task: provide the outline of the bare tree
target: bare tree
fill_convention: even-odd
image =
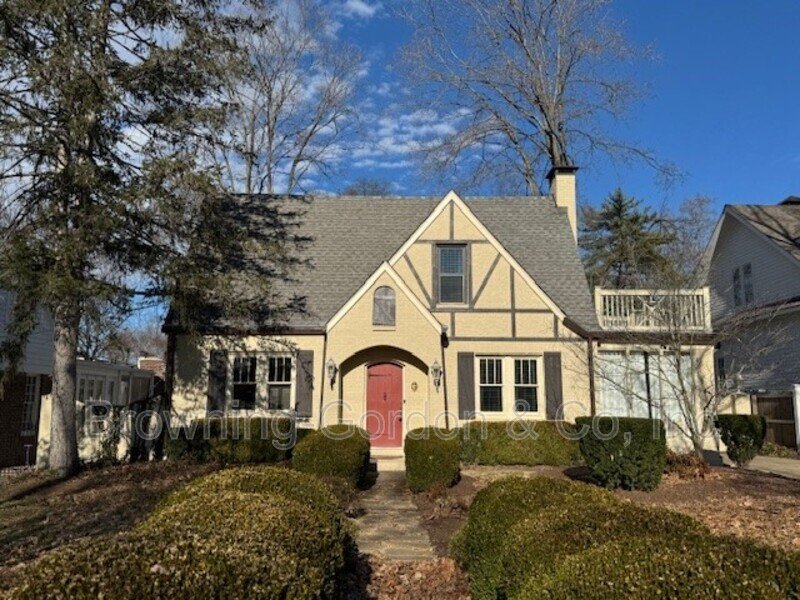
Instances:
[[[384,180],[365,178],[360,178],[348,185],[342,192],[343,195],[372,196],[387,196],[392,194],[391,184]]]
[[[696,195],[683,200],[673,215],[665,215],[662,220],[671,236],[671,241],[664,250],[672,266],[671,274],[680,278],[681,282],[673,281],[669,285],[681,285],[696,286],[704,283],[707,275],[706,252],[717,218],[713,210],[712,200],[708,196]]]
[[[362,67],[361,56],[355,48],[334,39],[330,33],[331,17],[317,0],[298,0],[280,4],[269,13],[270,25],[243,40],[248,56],[243,75],[231,78],[225,91],[227,101],[233,108],[229,137],[223,147],[215,147],[215,160],[224,164],[230,189],[245,193],[292,193],[303,189],[308,177],[328,175],[343,153],[342,144],[355,119],[352,102]]]
[[[625,114],[632,102],[640,98],[640,90],[630,79],[614,70],[633,56],[633,52],[607,11],[608,0],[413,0],[404,13],[416,31],[403,53],[403,65],[415,87],[417,101],[426,108],[437,107],[455,120],[456,132],[424,147],[425,165],[436,170],[471,171],[473,182],[502,181],[504,187],[539,194],[541,182],[551,166],[570,165],[596,152],[621,160],[640,159],[664,175],[674,175],[674,168],[657,160],[651,151],[614,137],[603,125]]]

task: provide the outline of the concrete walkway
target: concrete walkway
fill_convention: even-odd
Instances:
[[[435,555],[427,533],[423,527],[420,514],[412,502],[405,481],[405,474],[401,472],[380,472],[373,486],[364,493],[360,503],[367,513],[355,520],[358,527],[357,542],[360,551],[385,560],[409,561],[434,559]]]
[[[765,456],[756,456],[747,468],[749,469],[800,480],[800,460],[796,459]]]

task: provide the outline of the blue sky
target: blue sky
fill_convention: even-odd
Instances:
[[[617,186],[655,206],[675,205],[685,198],[699,193],[713,198],[719,210],[726,203],[775,203],[790,194],[800,195],[800,44],[797,40],[797,29],[800,24],[800,3],[795,0],[646,0],[616,0],[612,8],[632,43],[652,46],[656,60],[637,64],[634,77],[648,88],[649,97],[635,107],[618,127],[621,135],[655,151],[660,158],[674,162],[685,176],[668,190],[659,184],[651,170],[642,165],[609,164],[602,160],[580,165],[579,190],[582,201],[596,204]],[[369,108],[368,119],[381,123],[373,136],[386,143],[379,149],[353,158],[341,173],[339,183],[365,177],[391,181],[402,194],[448,191],[420,186],[415,163],[400,142],[435,133],[439,124],[424,115],[411,115],[394,108],[394,100],[405,92],[392,65],[396,51],[406,42],[411,31],[393,14],[391,0],[336,0],[343,16],[339,37],[359,44],[369,64],[363,98]]]

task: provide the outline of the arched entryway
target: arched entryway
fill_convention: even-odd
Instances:
[[[403,368],[400,364],[392,362],[371,363],[367,368],[367,389],[366,406],[367,410],[365,424],[373,446],[382,448],[401,447],[403,440]]]

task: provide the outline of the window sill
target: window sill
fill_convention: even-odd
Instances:
[[[437,303],[434,308],[434,310],[441,309],[441,310],[454,309],[462,309],[469,308],[469,303]]]
[[[389,326],[373,325],[373,331],[394,331],[396,330],[396,326]]]

